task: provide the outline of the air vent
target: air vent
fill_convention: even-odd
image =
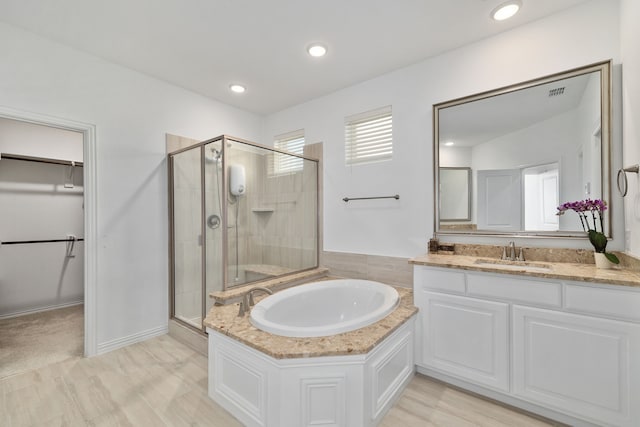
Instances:
[[[565,87],[558,87],[560,88],[556,88],[549,90],[549,97],[553,97],[562,95],[564,93]]]

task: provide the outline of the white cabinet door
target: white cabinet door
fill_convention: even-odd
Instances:
[[[640,359],[631,355],[640,355],[640,325],[630,323],[513,305],[513,394],[519,397],[602,425],[627,426],[638,426],[640,421]]]
[[[416,295],[422,324],[422,365],[475,383],[503,391],[509,391],[508,328],[508,304],[481,300],[472,298],[422,291]]]

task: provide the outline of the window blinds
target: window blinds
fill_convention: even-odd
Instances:
[[[358,164],[388,160],[392,159],[393,144],[392,143],[392,109],[390,105],[379,109],[351,116],[345,118],[345,159],[347,165]]]
[[[281,135],[275,137],[274,148],[281,150],[286,151],[300,155],[303,155],[305,141],[304,134],[304,129]],[[292,156],[285,154],[275,152],[273,155],[273,160],[271,163],[271,169],[270,174],[275,175],[292,173],[303,169],[303,159],[298,157]]]

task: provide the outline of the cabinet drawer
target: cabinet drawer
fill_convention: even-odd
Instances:
[[[499,276],[494,275],[467,274],[467,295],[474,296],[495,298],[512,301],[557,307],[561,306],[561,284],[535,280],[521,279],[504,275]]]
[[[589,313],[640,322],[640,292],[638,291],[615,288],[604,288],[567,284],[565,290],[565,306],[567,309],[584,313]]]
[[[465,291],[465,273],[453,270],[449,271],[416,266],[414,269],[415,292],[422,290],[434,290],[453,293],[459,293],[463,294]]]

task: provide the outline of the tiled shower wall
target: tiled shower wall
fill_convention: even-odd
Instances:
[[[227,153],[229,164],[236,162],[245,166],[247,183],[246,195],[240,198],[240,209],[238,213],[238,224],[239,256],[240,264],[278,266],[293,270],[310,268],[316,265],[317,243],[317,197],[316,162],[305,161],[303,170],[288,174],[280,175],[269,174],[268,164],[271,160],[271,155],[230,149]],[[228,235],[230,276],[235,262],[235,232],[232,226]],[[235,224],[235,204],[229,207],[229,225]]]

